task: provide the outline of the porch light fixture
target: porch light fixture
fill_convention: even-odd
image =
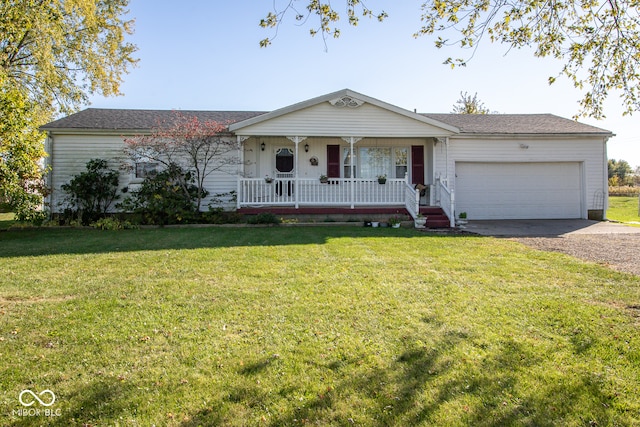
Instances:
[[[261,151],[265,151],[265,150],[266,144],[265,146],[264,140],[260,145]]]
[[[304,148],[306,153],[307,152],[309,151],[309,144],[305,144]]]

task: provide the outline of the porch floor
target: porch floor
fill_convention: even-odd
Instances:
[[[348,207],[299,207],[299,208],[283,206],[264,206],[262,207],[244,207],[237,210],[238,214],[249,215],[256,215],[267,212],[279,216],[283,216],[288,218],[309,219],[325,220],[328,218],[334,220],[340,219],[357,220],[377,220],[384,221],[388,220],[390,216],[399,215],[406,216],[408,220],[411,219],[408,212],[404,206],[386,206],[356,207],[352,209]],[[448,218],[440,207],[434,206],[420,206],[420,213],[427,218],[427,228],[450,228],[450,223]]]

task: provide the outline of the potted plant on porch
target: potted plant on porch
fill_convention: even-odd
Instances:
[[[273,182],[273,178],[268,175],[266,175],[264,179],[266,183],[271,183]]]
[[[387,178],[386,174],[381,175],[377,176],[378,183],[381,184],[385,184],[387,180]]]
[[[325,174],[321,175],[320,174],[319,181],[320,179],[320,183],[326,183],[328,182],[328,178],[327,175],[323,175]]]
[[[423,216],[422,214],[418,214],[414,220],[414,224],[415,228],[425,228],[426,226],[427,217]]]

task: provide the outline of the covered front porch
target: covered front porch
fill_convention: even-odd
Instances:
[[[387,207],[392,206],[406,208],[414,217],[418,212],[418,206],[430,204],[430,186],[424,184],[426,150],[430,143],[427,139],[306,137],[286,137],[269,136],[246,138],[243,142],[243,166],[238,180],[237,197],[237,208],[267,206],[314,207]]]
[[[255,214],[266,211],[282,215],[361,215],[408,214],[414,219],[419,215],[432,216],[431,226],[438,227],[454,226],[453,215],[453,195],[438,178],[436,185],[417,187],[409,183],[408,176],[404,179],[387,179],[384,183],[371,179],[343,178],[311,179],[289,178],[239,178],[237,205],[238,211],[247,214]]]
[[[414,218],[420,215],[420,207],[435,206],[442,207],[448,217],[453,218],[453,194],[446,189],[446,180],[440,180],[436,175],[436,145],[441,152],[449,136],[457,130],[419,115],[353,92],[345,90],[301,103],[231,125],[229,129],[236,135],[241,146],[237,185],[237,210],[258,208],[323,209],[340,209],[383,208],[402,209]]]

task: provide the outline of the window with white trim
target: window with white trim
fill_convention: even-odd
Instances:
[[[352,160],[355,167],[355,176],[366,179],[375,179],[379,176],[384,175],[391,179],[404,179],[408,170],[408,148],[404,147],[359,147],[354,149],[355,158]],[[350,148],[344,148],[343,153],[343,177],[350,178],[352,161]]]
[[[352,164],[357,166],[357,149],[354,149],[354,157],[352,160],[351,152],[351,148],[344,148],[343,153],[343,178],[351,178]],[[357,172],[354,177],[358,175]]]
[[[158,163],[150,162],[137,162],[135,165],[135,178],[145,179],[148,176],[156,174],[158,170]]]

